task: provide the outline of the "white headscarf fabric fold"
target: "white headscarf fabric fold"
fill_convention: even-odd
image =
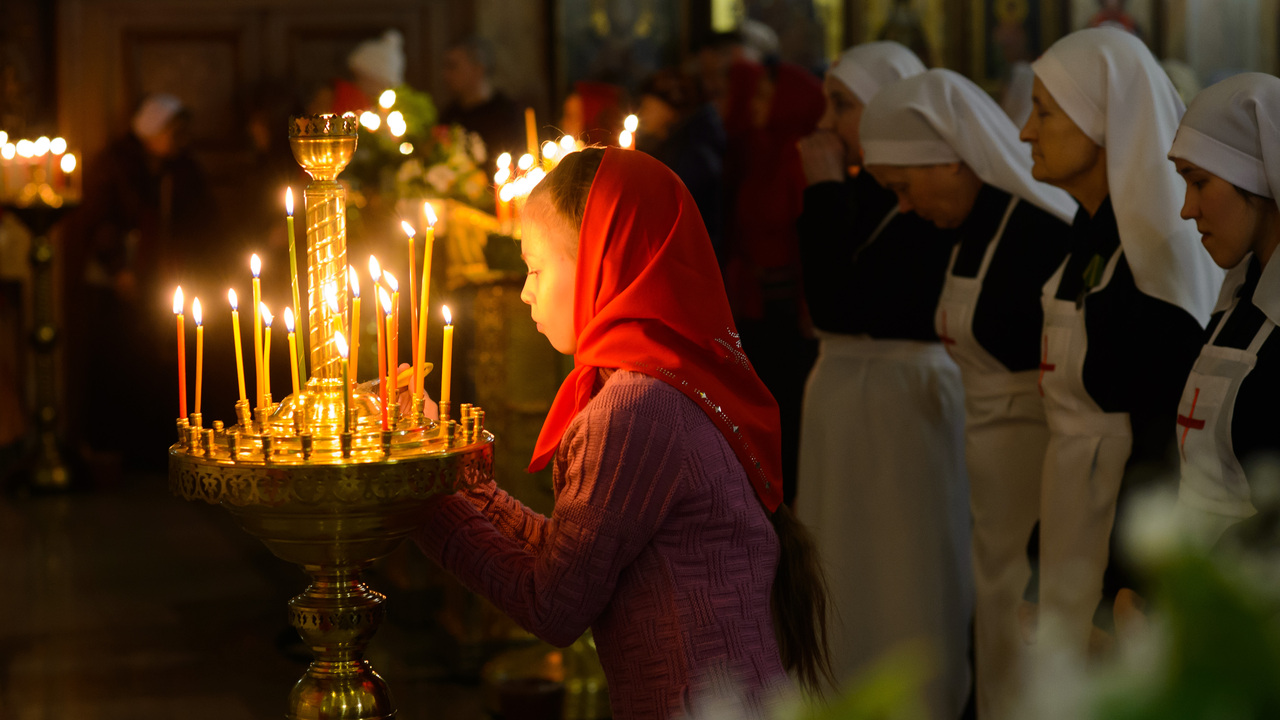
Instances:
[[[919,58],[907,47],[893,41],[878,41],[860,44],[847,49],[829,69],[829,73],[844,83],[864,105],[869,103],[882,88],[904,78],[925,72],[926,68]]]
[[[1262,73],[1244,73],[1224,80],[1204,90],[1194,99],[1183,118],[1168,157],[1183,159],[1242,189],[1272,199],[1280,209],[1280,78]],[[1280,263],[1269,262],[1254,298],[1254,302],[1273,322],[1280,323]]]
[[[1034,180],[1031,175],[1032,160],[1029,147],[1018,139],[1019,131],[1004,112],[985,91],[963,76],[950,70],[934,69],[886,87],[864,110],[859,130],[866,165],[934,165],[962,161],[984,182],[1022,199],[1069,223],[1074,219],[1078,203],[1064,191]]]
[[[1096,143],[1107,149],[1107,174],[1111,200],[1123,248],[1138,287],[1144,293],[1182,307],[1203,325],[1208,321],[1224,276],[1201,246],[1194,224],[1179,217],[1185,186],[1166,157],[1184,107],[1167,75],[1139,39],[1114,27],[1080,30],[1057,41],[1031,66],[1036,75],[1074,123]]]

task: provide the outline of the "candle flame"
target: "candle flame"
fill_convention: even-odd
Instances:
[[[428,226],[433,227],[437,221],[437,216],[429,202],[424,201],[424,214],[427,220]]]
[[[334,338],[334,341],[340,355],[344,360],[348,359],[349,347],[346,339],[342,331],[336,331]]]
[[[411,225],[406,221],[402,219],[401,224],[402,228],[408,237],[411,239],[415,237],[416,233],[412,225]]]
[[[624,127],[628,132],[635,133],[638,127],[638,118],[634,113],[626,117],[624,121]]]
[[[25,158],[29,158],[34,156],[34,145],[30,140],[22,139],[16,143],[16,151],[18,155]]]
[[[229,302],[233,311],[238,310],[238,302],[237,295],[234,289],[229,289],[228,296]]]
[[[388,89],[383,92],[379,97],[378,103],[381,108],[386,109],[390,109],[395,104],[397,96],[394,90]]]
[[[265,327],[270,328],[273,320],[273,316],[269,311],[265,303],[266,302],[260,302],[260,312]]]
[[[499,197],[502,202],[510,202],[513,198],[517,190],[515,183],[503,184],[499,191]]]
[[[178,286],[174,294],[173,307],[173,311],[176,316],[182,314],[184,305],[184,298],[182,290],[180,286]]]
[[[193,298],[192,307],[192,314],[195,324],[198,326],[202,325],[202,309],[201,304],[198,298]]]
[[[68,153],[61,158],[60,165],[63,172],[69,174],[75,170],[77,163],[76,158],[74,154]]]
[[[554,141],[547,141],[542,146],[541,150],[543,158],[554,159],[558,153],[559,147]]]
[[[508,152],[504,152],[498,156],[496,163],[496,167],[501,168],[509,168],[511,161],[511,154]]]
[[[390,289],[393,293],[398,291],[398,282],[393,274],[389,271],[384,271],[383,275],[386,282]]]
[[[67,150],[67,143],[65,139],[61,137],[55,137],[50,142],[50,152],[55,155],[63,155]]]
[[[260,277],[261,267],[261,261],[258,255],[255,252],[251,257],[250,263],[252,275],[256,278]]]
[[[284,310],[284,320],[287,332],[291,334],[294,332],[295,324],[295,320],[293,312],[290,307],[286,306]]]
[[[503,185],[510,177],[510,167],[502,167],[494,174],[494,181],[496,185]]]
[[[386,314],[390,314],[392,310],[392,304],[391,297],[384,288],[379,288],[378,292],[381,304]]]
[[[518,162],[519,169],[526,170],[533,166],[534,161],[532,155],[525,153],[527,154],[522,155]]]
[[[442,306],[442,311],[445,321],[446,325],[452,325],[451,313],[447,305]]]
[[[565,153],[572,152],[576,150],[577,143],[573,136],[565,134],[560,140],[561,147]]]
[[[286,211],[288,216],[293,216],[294,208],[293,196],[291,187],[286,187],[285,202]]]
[[[50,139],[46,136],[41,136],[34,143],[34,153],[37,157],[41,157],[49,152],[51,143]]]
[[[376,132],[381,125],[381,117],[375,113],[367,111],[361,114],[358,122],[371,132]]]
[[[633,135],[632,131],[623,129],[619,136],[619,146],[625,149],[629,149],[632,144]]]
[[[355,298],[360,298],[360,288],[358,279],[358,275],[352,266],[348,265],[348,282],[349,286],[352,291]]]
[[[16,155],[16,146],[12,143],[4,142],[0,147],[0,158],[7,160],[12,160]]]
[[[382,272],[379,264],[375,256],[371,255],[369,262],[369,270],[374,282],[377,283],[381,278]]]

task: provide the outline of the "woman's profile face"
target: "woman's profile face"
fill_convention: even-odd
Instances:
[[[1232,184],[1188,161],[1178,158],[1173,160],[1177,170],[1187,184],[1181,214],[1182,218],[1194,221],[1202,237],[1202,243],[1216,264],[1225,269],[1234,268],[1258,244],[1264,233],[1263,212],[1236,189]]]
[[[522,256],[528,267],[528,273],[520,297],[531,309],[531,316],[539,331],[545,335],[556,350],[570,356],[576,352],[577,338],[573,321],[574,289],[577,257],[569,252],[577,245],[576,233],[570,224],[558,215],[547,200],[535,199],[526,206],[522,228]]]
[[[824,80],[823,86],[826,103],[825,111],[818,124],[819,129],[833,131],[840,139],[845,149],[845,164],[849,166],[860,166],[862,151],[860,143],[859,125],[865,106],[844,82],[829,73]]]
[[[1034,78],[1032,95],[1033,109],[1020,134],[1022,140],[1030,144],[1033,162],[1032,176],[1037,180],[1071,191],[1087,178],[1102,156],[1102,149],[1078,127],[1049,92],[1039,77]]]

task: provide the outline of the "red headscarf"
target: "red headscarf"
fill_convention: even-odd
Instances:
[[[539,436],[530,470],[542,469],[553,456],[569,423],[590,402],[599,368],[617,368],[638,372],[668,383],[694,401],[719,428],[741,462],[766,508],[775,511],[782,498],[779,408],[741,350],[712,247],[694,201],[681,181],[664,165],[645,153],[607,148],[588,195],[580,236],[575,275],[574,326],[578,339],[574,370],[561,386]]]

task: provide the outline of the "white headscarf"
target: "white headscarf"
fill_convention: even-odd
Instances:
[[[893,41],[878,41],[860,44],[847,49],[827,72],[840,80],[864,105],[869,103],[882,88],[904,78],[923,73],[926,68],[917,56],[907,47]]]
[[[1245,73],[1226,79],[1200,92],[1187,110],[1168,155],[1170,159],[1181,158],[1246,191],[1272,199],[1280,209],[1280,78],[1262,73]],[[1274,322],[1280,325],[1280,278],[1269,280],[1280,275],[1280,263],[1269,262],[1253,301]]]
[[[1074,219],[1078,203],[1064,191],[1034,180],[1031,175],[1032,158],[1028,146],[1019,140],[1019,131],[1004,112],[987,93],[962,75],[946,69],[935,69],[892,84],[880,92],[864,111],[859,129],[864,155],[864,165],[933,165],[963,161],[983,182],[1020,198],[1069,223]]]
[[[378,80],[385,88],[394,88],[403,84],[405,61],[402,36],[396,29],[386,30],[380,39],[362,42],[348,56],[348,67],[354,72],[360,72]]]
[[[1185,108],[1170,80],[1140,39],[1115,28],[1094,28],[1075,32],[1054,43],[1031,67],[1067,116],[1096,144],[1112,150],[1107,153],[1107,180],[1122,247],[1140,291],[1183,308],[1203,325],[1207,323],[1224,276],[1201,247],[1194,224],[1179,218],[1185,185],[1165,157]]]

